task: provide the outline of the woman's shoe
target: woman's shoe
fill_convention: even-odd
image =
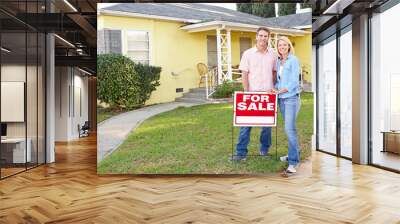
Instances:
[[[294,165],[289,165],[287,169],[285,170],[289,173],[296,173],[296,170]]]

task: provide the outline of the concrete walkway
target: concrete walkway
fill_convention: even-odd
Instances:
[[[97,136],[97,160],[98,164],[101,161],[118,147],[126,138],[131,131],[140,125],[140,123],[148,118],[160,113],[171,110],[181,106],[188,107],[192,106],[199,105],[195,103],[177,102],[171,102],[173,103],[157,104],[159,105],[150,106],[139,109],[121,114],[108,119],[102,122],[98,125]]]

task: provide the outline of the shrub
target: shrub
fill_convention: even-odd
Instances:
[[[160,77],[161,67],[150,66],[145,64],[135,63],[127,57],[117,54],[102,54],[97,56],[97,98],[102,102],[109,104],[111,108],[122,109],[133,109],[142,106],[149,99],[152,92],[160,85],[159,81]]]
[[[230,81],[226,81],[216,87],[216,91],[213,93],[212,97],[215,98],[230,98],[235,91],[243,91],[243,88],[241,83],[234,83]]]

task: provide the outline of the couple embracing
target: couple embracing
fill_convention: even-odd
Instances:
[[[300,88],[299,83],[300,65],[298,60],[294,55],[294,49],[289,39],[284,36],[279,37],[277,41],[277,53],[268,47],[268,42],[270,35],[269,28],[261,27],[257,29],[256,38],[256,46],[245,51],[242,56],[239,68],[242,73],[242,79],[244,91],[260,91],[274,93],[278,95],[278,105],[284,121],[285,131],[288,138],[288,154],[280,158],[282,162],[287,160],[288,164],[287,172],[292,173],[296,173],[296,167],[300,162],[298,138],[295,124],[297,115],[300,108]],[[236,155],[230,159],[234,161],[242,161],[246,159],[247,153],[247,148],[250,138],[251,127],[240,127],[238,142],[236,146]],[[260,147],[259,152],[261,156],[267,156],[271,143],[271,127],[263,127],[260,136]]]

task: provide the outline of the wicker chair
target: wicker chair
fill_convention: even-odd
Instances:
[[[199,83],[199,87],[201,87],[201,84],[205,82],[205,79],[208,72],[208,67],[203,63],[199,63],[197,64],[197,68],[200,78]]]

